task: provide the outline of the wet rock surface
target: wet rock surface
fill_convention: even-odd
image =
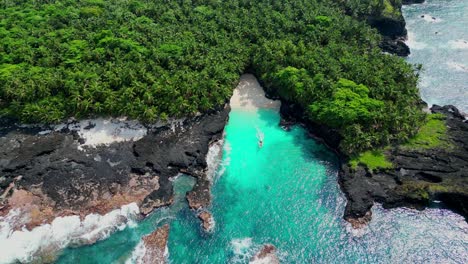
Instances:
[[[255,263],[274,264],[278,264],[280,263],[279,259],[276,254],[276,247],[270,244],[266,244],[250,259],[250,263],[254,264]]]
[[[94,147],[82,146],[83,140],[76,132],[69,130],[66,125],[61,131],[52,131],[48,134],[38,133],[46,128],[39,127],[20,127],[2,119],[0,123],[0,195],[0,216],[8,213],[11,209],[19,208],[29,215],[31,221],[26,225],[30,228],[45,222],[49,222],[58,216],[95,213],[104,214],[125,204],[137,202],[143,214],[148,214],[155,208],[171,203],[173,194],[172,184],[169,179],[182,171],[197,176],[199,181],[203,181],[205,177],[203,172],[207,166],[205,158],[210,142],[221,137],[230,109],[227,107],[218,111],[192,118],[179,123],[149,129],[147,135],[137,141],[118,142]]]
[[[204,211],[198,214],[198,218],[202,221],[202,224],[203,230],[207,232],[211,232],[214,228],[215,223],[213,218],[212,214],[207,211]]]
[[[394,169],[372,172],[360,166],[354,170],[343,164],[339,179],[342,189],[348,198],[348,203],[345,210],[345,219],[358,219],[367,215],[375,201],[383,204],[383,208],[391,208],[405,206],[421,209],[431,206],[433,201],[442,201],[442,206],[461,214],[467,219],[468,215],[468,123],[454,106],[447,106],[441,107],[436,105],[431,108],[433,113],[441,113],[447,116],[446,121],[449,136],[454,145],[454,149],[438,149],[418,150],[401,148],[397,146],[386,154],[394,165]]]
[[[141,260],[141,263],[146,264],[160,264],[167,263],[166,253],[168,237],[169,237],[169,225],[164,225],[164,226],[157,229],[152,233],[144,237],[143,236],[143,241],[145,249],[145,253]]]
[[[420,4],[425,2],[425,0],[404,0],[401,2],[405,5],[414,4]]]

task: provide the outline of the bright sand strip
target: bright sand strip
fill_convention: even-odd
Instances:
[[[230,101],[230,105],[232,109],[236,109],[249,110],[254,111],[260,108],[270,108],[279,111],[281,104],[280,100],[272,100],[265,97],[265,93],[263,89],[260,85],[255,76],[251,74],[243,74],[238,85],[235,89],[232,96]]]

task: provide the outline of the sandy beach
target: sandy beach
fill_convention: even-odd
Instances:
[[[232,109],[239,109],[250,110],[254,111],[259,108],[270,108],[275,109],[279,111],[281,104],[280,100],[272,100],[265,97],[265,93],[263,89],[260,85],[255,76],[251,74],[245,74],[241,76],[240,81],[238,85],[235,89],[232,96],[230,101],[230,105]]]

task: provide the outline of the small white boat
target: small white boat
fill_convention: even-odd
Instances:
[[[260,131],[258,127],[255,129],[257,129],[257,133],[256,136],[258,140],[258,144],[259,148],[262,148],[263,146],[264,138],[264,134]]]

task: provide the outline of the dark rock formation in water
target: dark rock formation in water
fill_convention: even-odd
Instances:
[[[406,5],[413,4],[420,4],[425,2],[425,0],[403,0],[402,3],[402,4]]]
[[[407,56],[410,54],[410,50],[408,46],[404,43],[403,39],[399,38],[395,39],[388,37],[384,37],[382,42],[379,45],[381,49],[389,53],[397,55],[403,57]]]
[[[388,15],[381,15],[369,16],[365,19],[370,26],[378,30],[382,36],[382,40],[379,46],[383,51],[400,56],[404,57],[410,55],[410,48],[403,42],[407,37],[406,23],[404,18],[401,12],[401,4],[395,3],[392,9],[396,10],[392,16]],[[407,0],[402,2],[404,4],[421,3],[425,0]]]
[[[278,264],[280,263],[279,259],[276,254],[276,247],[270,244],[266,244],[250,259],[250,263],[263,263],[274,264]]]
[[[138,141],[113,143],[107,146],[87,147],[82,150],[78,149],[81,140],[76,132],[72,132],[66,127],[60,131],[52,132],[46,135],[37,134],[41,128],[23,128],[4,122],[0,128],[0,214],[5,216],[11,209],[19,208],[31,218],[27,225],[31,228],[42,223],[52,221],[56,216],[96,213],[104,214],[123,205],[136,202],[143,214],[148,214],[155,208],[171,203],[173,194],[172,182],[168,179],[183,171],[197,177],[200,182],[206,181],[204,171],[207,165],[205,159],[210,142],[221,137],[228,117],[229,107],[225,109],[189,119],[178,125],[169,125],[148,130],[148,134]]]
[[[385,208],[407,206],[422,209],[430,205],[434,200],[441,201],[443,206],[461,214],[466,218],[468,217],[468,123],[454,106],[446,106],[442,107],[434,105],[431,111],[435,113],[441,113],[447,116],[446,120],[449,136],[454,145],[454,149],[436,149],[418,150],[401,148],[397,146],[387,153],[390,160],[394,165],[394,169],[371,172],[360,166],[354,170],[343,164],[339,179],[343,190],[348,198],[348,202],[345,212],[345,218],[353,219],[363,217],[368,213],[374,202],[381,202]]]
[[[436,105],[432,106],[432,112],[444,114],[446,118],[447,129],[450,140],[454,143],[455,147],[451,149],[410,150],[396,146],[386,154],[394,165],[394,170],[370,171],[359,165],[355,170],[347,166],[347,157],[337,150],[341,139],[336,130],[319,125],[304,119],[302,110],[284,101],[281,108],[282,121],[280,125],[287,126],[301,121],[309,130],[313,134],[337,153],[342,161],[342,165],[339,175],[339,183],[348,200],[344,215],[344,217],[356,227],[362,226],[371,219],[370,209],[376,201],[382,203],[385,208],[391,208],[405,206],[421,209],[431,206],[433,201],[441,201],[440,206],[450,209],[461,214],[466,218],[468,217],[468,121],[464,120],[464,116],[453,106],[447,106],[441,107]]]
[[[207,211],[202,211],[202,212],[198,214],[198,218],[202,221],[202,226],[204,231],[209,232],[210,232],[213,230],[214,226],[214,220],[212,214]]]
[[[169,225],[165,225],[157,229],[152,233],[144,237],[143,236],[143,241],[145,249],[145,253],[141,260],[141,263],[146,264],[160,264],[167,263],[167,258],[166,254],[167,244],[169,233]]]

